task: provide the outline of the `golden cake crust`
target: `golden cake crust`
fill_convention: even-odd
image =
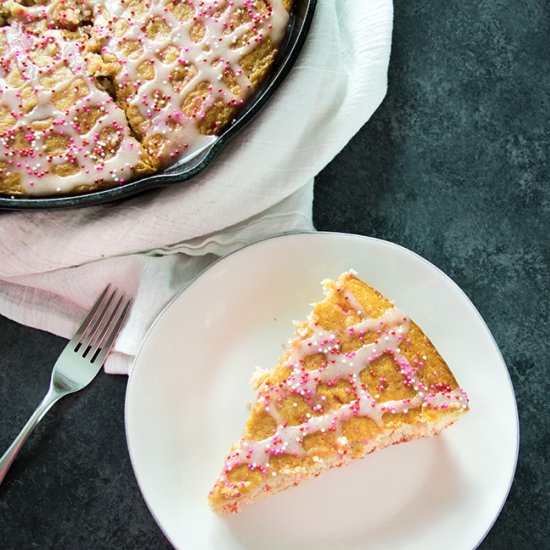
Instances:
[[[208,498],[214,511],[235,512],[244,503],[299,483],[306,478],[318,475],[326,469],[343,464],[386,446],[415,438],[434,435],[453,422],[468,409],[467,397],[461,389],[447,364],[422,330],[384,296],[351,273],[345,273],[336,281],[324,281],[325,299],[315,305],[308,320],[297,324],[296,334],[274,369],[255,377],[254,385],[258,392],[242,437],[232,448],[221,474]]]

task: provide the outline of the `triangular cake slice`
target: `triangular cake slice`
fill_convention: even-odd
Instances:
[[[436,435],[468,411],[468,400],[446,363],[422,330],[388,299],[362,281],[352,272],[346,272],[336,281],[323,281],[325,299],[315,304],[307,322],[297,323],[296,333],[276,367],[255,377],[252,383],[258,392],[242,437],[234,444],[218,479],[209,495],[210,505],[217,512],[237,512],[241,505],[295,485],[332,467],[340,466],[384,447],[418,438]]]

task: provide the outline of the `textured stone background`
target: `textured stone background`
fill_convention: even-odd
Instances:
[[[550,420],[548,361],[549,228],[550,70],[550,5],[547,0],[464,0],[460,2],[427,2],[419,0],[396,0],[394,40],[388,97],[373,118],[317,179],[314,212],[317,229],[365,234],[397,242],[427,258],[453,278],[473,301],[495,336],[512,376],[520,411],[521,446],[516,478],[506,505],[481,549],[548,548],[550,537]],[[126,378],[101,376],[89,389],[60,403],[40,424],[0,490],[0,547],[5,548],[165,548],[169,547],[145,506],[134,479],[126,449],[123,415]],[[51,368],[65,341],[0,318],[0,450],[6,447],[45,392]]]

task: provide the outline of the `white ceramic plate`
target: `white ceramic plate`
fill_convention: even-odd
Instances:
[[[460,288],[430,263],[402,247],[377,239],[345,234],[314,233],[287,235],[266,240],[236,252],[210,267],[167,307],[151,329],[137,357],[129,380],[126,403],[126,430],[131,459],[141,489],[148,506],[167,537],[178,548],[198,549],[423,548],[471,549],[481,541],[500,512],[512,482],[518,451],[518,416],[512,387],[504,361],[484,321]],[[471,412],[439,437],[392,447],[292,489],[246,507],[237,515],[222,517],[210,512],[206,497],[219,472],[232,441],[239,437],[247,416],[245,404],[254,398],[248,382],[255,366],[271,369],[293,331],[291,320],[304,318],[311,303],[322,298],[320,281],[351,269],[392,299],[420,325],[441,352],[471,399]]]

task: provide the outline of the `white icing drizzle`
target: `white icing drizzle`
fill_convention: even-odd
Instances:
[[[344,290],[344,297],[348,304],[360,314],[362,312],[362,308],[361,304],[360,304],[352,293],[346,290],[345,292]]]
[[[0,134],[0,159],[7,163],[8,168],[0,173],[0,177],[8,176],[12,172],[19,173],[24,192],[35,195],[66,192],[80,185],[89,185],[106,181],[122,182],[130,178],[141,157],[140,145],[130,134],[124,113],[107,93],[97,88],[92,78],[87,75],[85,69],[86,64],[75,43],[65,40],[59,31],[51,30],[39,37],[26,32],[23,26],[18,23],[13,23],[8,27],[1,28],[7,42],[7,51],[1,56],[0,71],[0,107],[6,107],[15,119],[15,124]],[[77,80],[85,82],[89,93],[77,100],[66,110],[57,109],[52,101],[55,95],[74,85]],[[99,108],[101,115],[87,132],[80,133],[77,119],[78,115],[87,112],[91,108]],[[55,44],[57,50],[47,66],[36,64],[32,57],[33,53],[46,47],[46,43]],[[55,134],[65,137],[68,143],[66,150],[48,154],[48,139]],[[19,86],[13,88],[7,81],[9,71],[17,66],[25,82]],[[28,113],[23,112],[22,94],[25,89],[35,96],[36,104]],[[68,70],[68,75],[42,85],[39,78],[59,70]],[[77,165],[77,173],[62,176],[54,172],[55,167],[64,164]],[[105,129],[113,132],[116,151],[110,151],[111,144],[102,142],[100,132]],[[15,136],[22,133],[25,137],[26,147],[16,147],[13,143]],[[42,128],[35,123],[45,124]]]
[[[359,416],[371,418],[379,425],[383,425],[383,414],[398,414],[422,406],[430,406],[434,408],[448,408],[452,406],[467,407],[467,399],[462,389],[458,389],[444,394],[440,393],[424,396],[420,393],[409,399],[388,401],[380,403],[376,401],[366,392],[362,391],[357,399],[323,415],[310,418],[304,424],[289,426],[279,425],[273,436],[259,441],[242,440],[241,447],[229,455],[226,465],[226,472],[231,470],[234,466],[245,463],[254,467],[266,467],[269,463],[270,456],[289,454],[300,456],[304,455],[303,440],[306,435],[319,432],[326,432],[332,429],[336,429],[345,421],[353,417]]]
[[[358,375],[365,366],[385,353],[391,353],[402,370],[410,368],[409,362],[400,354],[399,344],[403,337],[408,331],[409,323],[402,311],[395,307],[385,311],[381,317],[374,319],[368,318],[348,328],[351,334],[359,334],[378,329],[381,334],[378,340],[370,344],[365,345],[355,351],[345,354],[340,353],[340,347],[336,340],[335,336],[314,325],[311,327],[313,332],[312,336],[304,340],[299,340],[292,342],[291,353],[287,363],[295,368],[285,383],[290,389],[298,394],[306,396],[314,393],[319,383],[342,378],[348,375]],[[326,366],[316,370],[305,370],[301,363],[305,357],[318,353],[322,353],[329,357]],[[386,327],[386,333],[382,334],[382,327]],[[394,326],[396,330],[388,330]]]
[[[322,329],[310,318],[309,325],[310,337],[291,341],[291,353],[285,364],[294,367],[287,380],[275,388],[260,389],[258,400],[275,420],[277,427],[273,435],[260,441],[241,439],[239,446],[229,455],[220,481],[226,481],[226,474],[238,465],[246,464],[253,469],[259,468],[265,473],[269,467],[269,457],[287,454],[300,456],[304,454],[303,442],[306,435],[319,432],[333,431],[338,433],[343,422],[353,417],[368,417],[382,427],[384,415],[404,413],[419,407],[430,407],[436,409],[468,409],[468,398],[462,389],[436,391],[425,386],[417,377],[418,369],[411,366],[408,360],[401,354],[399,346],[409,331],[410,322],[398,307],[390,307],[379,318],[365,318],[347,329],[351,336],[360,337],[368,332],[376,332],[378,339],[348,354],[342,353],[335,335]],[[318,416],[309,416],[304,423],[291,426],[284,422],[275,404],[276,400],[287,395],[297,394],[308,399],[315,398],[316,387],[322,383],[333,383],[338,380],[346,380],[352,385],[356,398],[352,401]],[[415,395],[409,398],[398,400],[380,401],[379,395],[371,396],[359,379],[360,372],[384,354],[390,354],[402,374],[404,384],[414,389]],[[324,366],[318,369],[307,370],[304,366],[304,358],[321,352],[326,358]],[[361,312],[361,303],[347,290],[344,295],[348,303],[357,311]]]
[[[408,332],[409,326],[409,322],[403,312],[397,307],[388,308],[379,318],[366,318],[360,322],[357,323],[351,327],[355,333],[359,333],[376,330],[385,327],[398,327],[398,331],[402,333]]]
[[[129,105],[138,109],[145,122],[136,130],[146,137],[159,135],[170,142],[161,156],[164,161],[189,155],[212,141],[214,137],[201,135],[198,125],[212,106],[220,101],[229,106],[240,106],[252,92],[252,86],[239,64],[242,57],[251,51],[268,36],[276,45],[280,42],[287,27],[289,15],[279,0],[270,0],[271,12],[262,16],[252,0],[233,0],[229,2],[221,0],[189,1],[185,4],[194,10],[193,17],[183,21],[178,20],[164,0],[149,0],[138,5],[118,0],[102,0],[103,8],[95,20],[104,22],[98,33],[106,42],[105,51],[114,53],[122,62],[122,68],[114,80],[120,88],[131,83],[136,95],[127,99]],[[182,100],[199,85],[208,84],[207,96],[197,101],[192,117],[182,111]],[[231,17],[240,10],[246,10],[254,19],[231,30]],[[152,38],[143,31],[152,21],[163,22],[164,30]],[[233,74],[238,86],[237,94],[224,83],[223,77],[226,70]],[[154,75],[153,80],[146,80],[139,70],[143,63],[151,64]],[[171,62],[162,59],[164,50],[177,47],[177,58]],[[204,36],[195,35],[196,43],[191,39],[193,28],[197,24],[204,25]],[[190,71],[183,81],[174,81],[175,72],[182,69]],[[128,57],[122,52],[130,44],[135,44],[136,50]],[[121,20],[125,29],[122,37],[115,36]],[[239,39],[247,33],[251,36],[239,45]]]

